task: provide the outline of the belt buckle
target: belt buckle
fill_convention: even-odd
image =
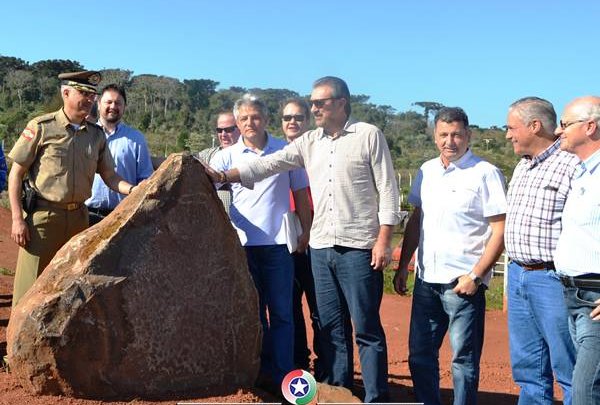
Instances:
[[[80,206],[79,205],[78,203],[69,203],[66,205],[66,209],[69,211],[71,211],[76,209]]]

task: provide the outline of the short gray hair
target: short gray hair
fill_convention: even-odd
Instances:
[[[269,113],[267,105],[255,95],[250,93],[246,93],[239,99],[234,103],[233,114],[236,120],[238,119],[239,115],[239,109],[244,106],[252,106],[259,110],[260,114],[265,120],[269,118]]]
[[[557,126],[556,119],[557,121],[557,115],[553,106],[549,101],[538,97],[524,97],[512,103],[509,108],[509,111],[515,111],[527,126],[534,120],[539,120],[544,128],[549,133],[553,134]]]

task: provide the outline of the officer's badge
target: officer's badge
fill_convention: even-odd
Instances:
[[[31,129],[30,128],[26,128],[22,133],[21,136],[27,140],[27,141],[31,141],[35,136],[35,132]]]
[[[101,75],[97,73],[93,74],[88,77],[88,82],[92,85],[96,86],[100,83],[101,79]]]

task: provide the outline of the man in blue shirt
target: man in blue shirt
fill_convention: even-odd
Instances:
[[[298,251],[303,252],[307,247],[311,222],[310,207],[308,201],[308,177],[302,168],[277,174],[256,183],[254,189],[244,188],[238,183],[231,184],[232,204],[230,208],[230,218],[246,251],[249,269],[258,292],[260,316],[263,329],[263,340],[261,358],[261,373],[256,385],[269,391],[279,393],[281,383],[286,374],[294,369],[293,353],[294,347],[294,326],[292,303],[294,269],[292,257],[287,247],[286,231],[283,222],[284,215],[290,211],[289,192],[294,194],[296,210],[302,225],[303,233],[298,239]],[[281,149],[287,144],[286,140],[275,138],[265,131],[268,120],[268,111],[266,105],[253,95],[246,94],[234,104],[234,115],[242,136],[237,143],[218,152],[211,160],[210,165],[219,172],[237,167],[244,162],[256,161]],[[220,182],[228,182],[226,176]]]
[[[581,161],[572,180],[572,189],[568,196],[564,207],[562,221],[563,228],[558,241],[554,258],[558,275],[564,287],[563,295],[568,311],[569,332],[576,348],[576,357],[572,379],[572,405],[600,404],[600,189],[598,185],[600,178],[600,97],[588,96],[575,99],[567,105],[555,133],[561,138],[560,148],[577,156]]]
[[[1,143],[0,145],[0,192],[4,190],[6,183],[7,170],[7,166],[3,149]]]
[[[100,117],[98,123],[103,129],[106,136],[108,145],[115,164],[115,170],[123,179],[132,184],[137,185],[152,174],[153,168],[148,147],[142,133],[126,125],[121,121],[126,105],[126,94],[123,87],[111,84],[103,88],[98,105],[98,110]],[[88,206],[90,226],[96,224],[111,212],[123,200],[124,196],[109,189],[97,173],[93,181],[92,196],[84,203]]]

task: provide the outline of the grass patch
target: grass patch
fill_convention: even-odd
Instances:
[[[0,207],[7,208],[5,209],[10,209],[10,206],[8,196],[8,192],[6,191],[1,191],[0,194]]]
[[[13,276],[15,275],[14,271],[4,267],[0,267],[0,275]]]

